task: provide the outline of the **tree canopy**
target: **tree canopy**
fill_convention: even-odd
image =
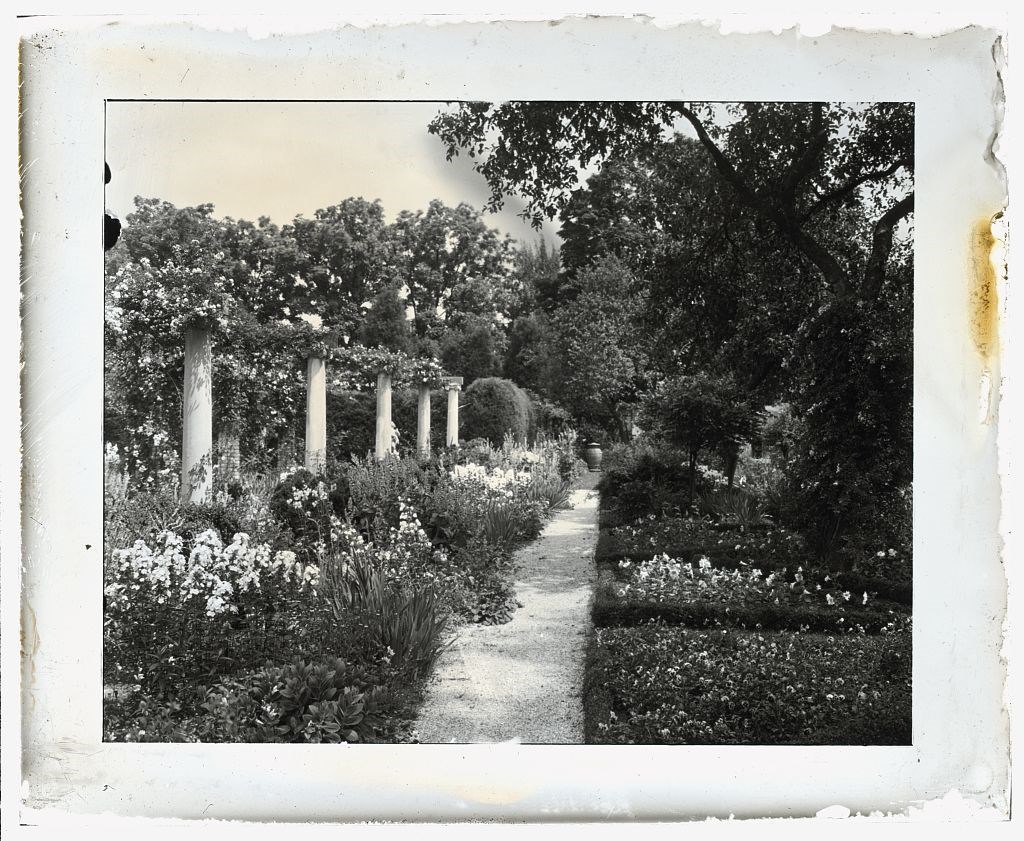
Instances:
[[[581,169],[611,158],[625,158],[663,143],[671,129],[687,123],[708,154],[720,181],[732,189],[736,201],[772,224],[813,266],[832,294],[872,299],[881,287],[897,224],[913,211],[913,106],[906,103],[740,103],[724,105],[680,102],[509,102],[498,104],[464,102],[434,118],[429,129],[444,142],[449,159],[465,151],[491,186],[490,208],[501,208],[506,195],[519,194],[528,202],[524,214],[537,225],[565,208]],[[865,218],[856,242],[831,240],[828,217],[856,206]]]
[[[491,187],[490,208],[497,209],[510,194],[526,199],[524,215],[535,224],[561,216],[564,270],[555,297],[562,307],[576,293],[569,279],[610,255],[623,262],[635,280],[620,293],[620,305],[632,310],[632,327],[641,337],[650,381],[702,373],[733,377],[758,402],[787,400],[804,423],[802,441],[792,462],[793,503],[808,511],[819,533],[818,548],[827,554],[844,532],[876,517],[911,481],[911,312],[912,252],[909,246],[914,204],[914,109],[911,103],[504,102],[459,104],[441,111],[430,126],[450,157],[466,153]],[[594,173],[580,186],[581,173]]]

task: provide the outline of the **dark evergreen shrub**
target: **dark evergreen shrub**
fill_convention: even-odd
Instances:
[[[495,445],[501,445],[506,433],[511,433],[518,441],[525,441],[529,438],[531,410],[530,400],[524,391],[510,381],[498,378],[489,377],[475,380],[465,392],[466,405],[463,414],[461,438],[485,438]]]
[[[363,392],[350,391],[340,392],[328,392],[326,413],[327,429],[327,448],[329,461],[349,462],[352,455],[361,458],[374,449],[376,414],[376,396],[373,390]]]

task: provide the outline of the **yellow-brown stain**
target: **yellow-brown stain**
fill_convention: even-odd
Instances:
[[[1001,212],[993,216],[982,217],[975,222],[971,234],[971,254],[973,269],[969,292],[969,313],[971,337],[977,351],[983,360],[989,360],[998,353],[998,326],[997,273],[992,258],[992,252],[999,242],[992,230],[993,222],[1001,217]]]

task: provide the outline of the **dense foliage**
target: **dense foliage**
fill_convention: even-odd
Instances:
[[[324,478],[302,470],[286,471],[273,486],[248,473],[239,494],[210,506],[182,506],[165,486],[146,492],[130,481],[115,459],[108,460],[104,633],[105,739],[140,741],[364,741],[401,739],[417,696],[436,659],[458,624],[507,622],[515,608],[511,559],[514,547],[537,536],[550,512],[565,506],[574,469],[571,442],[552,441],[530,450],[509,440],[496,449],[481,441],[462,453],[442,452],[429,462],[394,458],[381,462],[356,460],[337,466]]]
[[[652,624],[628,628],[603,628],[597,632],[588,683],[606,700],[607,709],[590,710],[588,741],[599,744],[910,745],[910,630],[894,625],[884,635],[836,637],[810,633],[711,631]]]
[[[155,199],[138,199],[117,246],[107,256],[105,331],[105,436],[137,470],[174,472],[181,429],[181,386],[183,375],[183,331],[190,325],[213,330],[215,424],[237,441],[251,467],[266,468],[291,458],[303,425],[306,353],[335,351],[328,369],[339,388],[372,387],[376,372],[366,379],[364,368],[373,361],[364,351],[378,350],[438,361],[469,384],[478,377],[501,376],[508,343],[507,332],[513,319],[533,311],[537,268],[465,203],[453,209],[436,200],[425,212],[403,212],[389,224],[380,203],[353,197],[280,228],[263,218],[258,223],[215,217],[212,204],[183,209]],[[546,251],[541,262],[550,269],[552,262]]]
[[[624,312],[638,303],[630,332],[644,337],[647,387],[677,376],[730,374],[757,406],[785,400],[805,423],[787,471],[793,523],[805,531],[819,553],[840,561],[872,525],[908,502],[911,460],[909,344],[912,255],[909,247],[914,203],[913,107],[909,104],[777,103],[707,104],[682,102],[466,103],[438,114],[431,126],[451,157],[467,151],[492,188],[491,207],[501,206],[506,195],[521,195],[534,222],[561,215],[564,276],[554,297],[565,307],[574,299],[573,281],[610,256],[622,262],[633,278],[617,295]],[[636,397],[625,391],[604,396],[618,406],[613,415],[627,414]],[[602,164],[584,187],[578,187],[578,172]],[[605,417],[605,429],[615,430],[615,420]]]
[[[211,204],[187,209],[140,197],[107,261],[105,312],[105,738],[119,740],[340,742],[404,739],[410,709],[439,655],[461,622],[507,622],[515,608],[511,552],[537,535],[581,472],[577,434],[606,448],[586,700],[588,740],[609,743],[906,744],[910,737],[913,187],[913,106],[897,103],[469,102],[442,111],[430,126],[452,157],[467,151],[491,188],[490,210],[519,193],[533,222],[560,217],[563,247],[512,243],[467,204],[402,211],[389,223],[380,202],[351,197],[288,225],[215,218]],[[210,505],[182,505],[177,498],[185,330],[212,334],[217,486]],[[329,468],[324,476],[300,470],[307,356],[327,360]],[[377,375],[391,375],[394,456],[373,462]],[[445,448],[445,372],[462,377],[460,447]],[[418,389],[431,389],[431,457],[415,453]]]
[[[482,438],[498,446],[508,434],[521,443],[527,441],[531,430],[532,405],[528,395],[514,383],[508,380],[497,378],[477,379],[465,392],[465,406],[463,420],[465,435],[470,438]]]
[[[632,446],[611,452],[609,472],[602,478],[602,530],[595,557],[599,579],[591,614],[597,629],[588,654],[585,700],[587,741],[610,744],[909,744],[911,692],[910,543],[864,547],[843,573],[818,565],[816,554],[801,535],[773,523],[764,486],[756,484],[771,456],[740,458],[737,487],[730,488],[722,473],[704,466],[700,476],[702,491],[693,507],[653,508],[639,514],[632,506],[638,498],[649,504],[690,478],[679,474],[688,467],[683,451]],[[785,439],[784,412],[774,413],[773,450]]]

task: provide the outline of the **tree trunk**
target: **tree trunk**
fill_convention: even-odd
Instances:
[[[725,459],[726,465],[727,485],[730,489],[733,487],[735,474],[738,464],[738,451],[732,450],[726,454]]]
[[[690,471],[689,482],[689,495],[688,504],[691,508],[694,503],[696,488],[696,477],[697,455],[697,451],[691,450],[689,454]]]

